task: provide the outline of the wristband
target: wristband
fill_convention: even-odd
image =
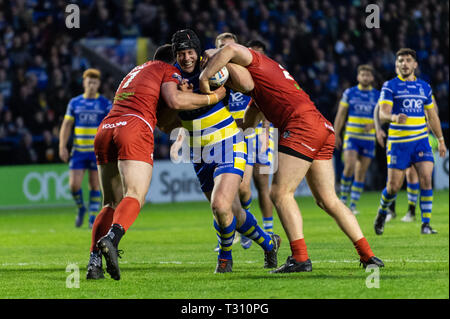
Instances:
[[[216,94],[214,93],[212,93],[207,95],[208,99],[208,105],[216,104],[220,101],[219,100]]]
[[[438,141],[444,141],[444,136],[442,136],[436,139],[440,140]]]

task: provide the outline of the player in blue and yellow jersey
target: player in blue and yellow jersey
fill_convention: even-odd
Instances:
[[[276,234],[271,236],[262,230],[251,212],[242,210],[238,197],[238,191],[245,169],[247,152],[243,134],[238,128],[226,104],[221,101],[215,105],[204,107],[194,111],[180,111],[179,115],[183,128],[187,131],[193,164],[203,192],[210,202],[214,217],[214,225],[219,243],[218,261],[216,269],[217,273],[232,272],[232,257],[231,250],[236,231],[256,241],[263,249],[265,253],[265,267],[270,268],[276,267],[276,256],[280,239]],[[172,37],[172,46],[177,62],[175,66],[180,70],[183,78],[188,80],[194,92],[199,92],[198,78],[200,71],[200,61],[201,49],[200,42],[196,34],[191,30],[179,30]]]
[[[397,77],[384,83],[379,100],[380,110],[379,114],[380,120],[390,122],[387,143],[387,154],[388,174],[386,187],[382,193],[377,215],[374,225],[375,233],[379,235],[383,234],[387,213],[387,208],[395,198],[403,183],[406,169],[413,164],[416,169],[419,177],[420,190],[419,198],[422,221],[421,234],[433,234],[437,233],[430,225],[433,200],[432,175],[434,162],[432,149],[428,137],[427,120],[431,129],[439,142],[438,149],[440,156],[445,157],[446,148],[440,122],[432,98],[432,90],[429,84],[422,80],[416,78],[414,73],[418,65],[415,51],[408,48],[402,48],[396,54],[396,65]]]
[[[99,70],[95,69],[87,69],[83,74],[83,81],[84,93],[71,99],[68,105],[60,131],[59,142],[59,154],[62,161],[69,162],[69,184],[72,195],[78,208],[78,212],[75,223],[76,228],[82,225],[86,209],[83,198],[82,188],[81,188],[85,171],[89,170],[89,186],[90,190],[89,195],[89,227],[91,228],[94,222],[96,214],[100,207],[101,199],[101,195],[97,170],[96,160],[94,152],[94,139],[97,132],[97,128],[103,119],[111,109],[112,104],[108,99],[98,93],[101,75]],[[73,144],[70,156],[68,151],[67,144],[73,132]]]
[[[274,144],[273,135],[273,125],[265,119],[257,126],[255,131],[251,130],[250,134],[246,134],[245,139],[247,146],[247,162],[244,175],[239,190],[239,196],[242,206],[245,210],[249,210],[252,202],[251,183],[252,175],[258,192],[258,198],[263,218],[263,224],[264,230],[270,234],[273,234],[273,205],[270,198],[269,185],[269,173],[262,173],[261,166],[272,166]],[[242,93],[231,90],[228,107],[233,117],[238,125],[243,121],[245,111],[247,107],[251,102],[251,97]],[[215,42],[216,48],[221,48],[229,43],[238,43],[237,36],[232,33],[227,32],[217,35]],[[264,44],[259,41],[254,41],[248,44],[254,49],[264,53]],[[242,235],[241,241],[241,245],[244,249],[248,249],[252,245],[252,240]]]
[[[357,77],[358,85],[345,90],[341,99],[335,121],[334,126],[336,134],[336,147],[340,148],[342,144],[341,133],[345,123],[345,129],[343,147],[343,152],[344,168],[340,183],[340,198],[346,205],[349,194],[350,196],[350,209],[356,216],[358,213],[356,207],[364,187],[366,172],[371,162],[375,155],[375,129],[373,117],[374,109],[379,97],[379,91],[373,88],[372,85],[374,78],[374,69],[369,65],[360,65],[357,70]]]

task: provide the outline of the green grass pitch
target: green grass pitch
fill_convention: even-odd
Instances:
[[[406,195],[403,191],[398,197],[397,209],[399,216],[387,224],[383,236],[376,236],[372,227],[380,196],[379,192],[363,193],[359,208],[361,212],[358,219],[365,235],[376,255],[385,262],[386,267],[380,270],[379,288],[367,288],[366,281],[370,273],[359,267],[358,257],[352,244],[338,228],[334,221],[316,206],[312,198],[298,198],[304,221],[305,237],[313,267],[312,273],[280,274],[270,274],[263,267],[263,253],[261,248],[255,244],[248,250],[243,250],[238,244],[233,248],[234,263],[233,272],[226,274],[214,274],[217,256],[213,249],[217,243],[212,224],[212,216],[207,203],[147,204],[135,223],[123,238],[119,248],[125,251],[120,263],[122,279],[114,282],[107,273],[104,280],[90,281],[85,280],[86,266],[88,261],[91,232],[87,227],[87,218],[81,230],[74,227],[75,208],[0,211],[0,232],[2,239],[0,247],[0,298],[97,298],[224,299],[228,298],[243,299],[255,298],[259,299],[338,298],[449,298],[449,191],[435,191],[432,225],[440,234],[425,236],[420,234],[420,221],[405,223],[399,221],[407,207]],[[275,232],[280,234],[283,240],[279,254],[279,264],[283,263],[290,253],[289,246],[286,236],[275,213]],[[67,288],[66,281],[71,272],[65,272],[68,264],[76,264],[80,270],[79,288]],[[251,209],[260,222],[261,216],[255,200]]]

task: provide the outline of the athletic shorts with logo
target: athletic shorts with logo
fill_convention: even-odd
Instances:
[[[149,123],[137,116],[127,115],[106,117],[100,125],[94,143],[95,153],[97,160],[97,164],[101,165],[122,160],[131,160],[142,161],[153,165],[154,138],[152,130]]]
[[[284,127],[280,129],[279,144],[278,151],[301,158],[311,162],[314,160],[327,160],[332,159],[335,143],[335,136],[334,129],[331,123],[324,118],[318,111],[310,111],[299,114],[297,113],[292,114]]]
[[[427,135],[426,137],[415,141],[407,142],[393,143],[388,140],[387,147],[387,160],[388,168],[392,168],[397,169],[404,170],[412,165],[412,164],[424,161],[429,161],[434,163],[434,158],[432,149]]]

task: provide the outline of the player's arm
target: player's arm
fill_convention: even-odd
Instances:
[[[392,114],[392,104],[391,104],[381,101],[380,103],[379,116],[381,121],[385,122],[389,122],[401,124],[405,124],[408,117],[406,114],[402,113],[396,114]]]
[[[253,101],[246,109],[244,113],[244,116],[243,121],[241,127],[244,131],[249,128],[254,128],[259,124],[260,120],[261,122],[264,118],[265,117]]]
[[[430,127],[433,133],[438,140],[439,142],[438,150],[441,157],[445,157],[446,152],[447,150],[442,130],[440,121],[434,102],[430,106],[425,105],[425,114],[427,118]]]
[[[205,68],[200,75],[199,79],[199,83],[200,91],[205,93],[209,93],[211,92],[209,83],[208,79],[218,72],[222,67],[226,65],[230,62],[235,63],[244,67],[248,65],[252,62],[253,57],[249,49],[244,46],[235,43],[231,43],[226,45],[222,48],[217,51],[213,56],[208,58],[208,62]]]
[[[336,115],[334,123],[335,135],[335,144],[337,148],[340,148],[342,143],[341,134],[343,128],[348,114],[348,104],[342,101],[340,101],[337,114]]]
[[[216,104],[226,96],[226,90],[223,86],[208,94],[198,94],[189,92],[185,92],[178,90],[177,83],[173,82],[166,82],[161,85],[161,94],[164,100],[169,107],[176,110],[191,110],[199,108],[205,106],[209,105]]]
[[[67,148],[67,144],[72,132],[74,122],[73,118],[67,115],[66,115],[63,120],[60,130],[59,137],[59,156],[63,162],[67,162],[69,159],[69,153]]]
[[[374,110],[374,124],[376,132],[376,138],[381,147],[385,147],[385,143],[384,140],[386,136],[386,135],[382,127],[379,115],[379,110],[380,108],[378,103],[377,103]]]
[[[233,63],[228,63],[226,66],[228,70],[229,74],[229,78],[225,85],[230,88],[234,91],[237,91],[245,94],[253,90],[254,86],[253,78],[251,76],[248,70],[244,67],[240,65]]]

